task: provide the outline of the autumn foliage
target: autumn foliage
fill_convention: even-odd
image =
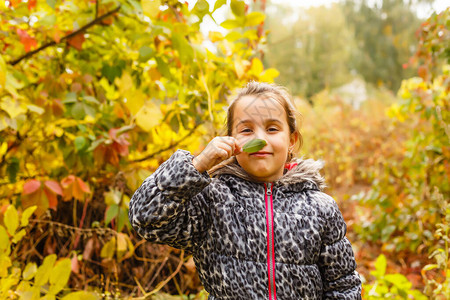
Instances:
[[[226,107],[233,90],[250,80],[273,81],[278,74],[277,70],[264,67],[262,62],[266,38],[263,26],[265,1],[254,1],[251,7],[241,0],[216,1],[212,8],[206,0],[200,0],[190,6],[183,1],[165,0],[113,0],[98,1],[11,0],[0,3],[0,235],[0,299],[16,299],[20,296],[71,299],[121,298],[127,296],[160,296],[164,293],[205,297],[189,254],[169,247],[147,243],[138,238],[128,222],[128,201],[144,179],[178,148],[197,153],[223,128]],[[445,226],[445,213],[438,204],[449,197],[448,29],[449,10],[424,22],[419,32],[419,52],[409,63],[419,63],[420,76],[404,82],[398,96],[389,98],[397,104],[373,98],[362,111],[355,110],[326,91],[315,96],[315,108],[303,102],[298,104],[305,117],[305,152],[310,156],[327,160],[325,175],[330,185],[330,191],[337,194],[350,228],[349,232],[358,250],[367,246],[373,253],[356,252],[368,284],[386,279],[381,271],[373,279],[369,271],[380,252],[386,253],[387,271],[420,274],[419,278],[407,277],[415,285],[406,291],[428,287],[426,293],[440,295],[449,277],[442,261],[435,267],[421,268],[440,255],[429,255],[445,247],[444,238],[434,233],[439,224]],[[227,7],[231,10],[229,18],[207,33],[199,29],[202,21],[214,17],[212,12]],[[420,267],[406,269],[393,264],[396,254],[410,264],[406,257],[415,257]],[[347,122],[333,123],[338,115]],[[391,281],[383,283],[394,293]],[[383,259],[379,258],[377,267],[383,269]],[[328,122],[316,123],[319,117]]]

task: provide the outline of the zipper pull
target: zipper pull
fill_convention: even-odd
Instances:
[[[267,191],[267,195],[270,195],[268,196],[272,195],[272,183],[268,183]]]

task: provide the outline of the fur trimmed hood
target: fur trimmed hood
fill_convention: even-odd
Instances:
[[[319,171],[323,168],[324,162],[321,160],[306,159],[298,158],[294,158],[290,163],[285,165],[284,173],[282,177],[273,183],[285,186],[296,185],[315,185],[318,189],[323,190],[326,186],[324,178]],[[209,173],[211,177],[218,177],[225,174],[237,176],[238,177],[253,182],[258,182],[248,174],[239,164],[235,156],[234,156],[220,165]]]

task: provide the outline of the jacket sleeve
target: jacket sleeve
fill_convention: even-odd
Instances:
[[[161,164],[157,170],[145,180],[135,192],[130,200],[129,217],[132,227],[137,231],[139,235],[147,240],[157,243],[164,244],[177,248],[192,251],[203,236],[208,223],[207,202],[207,187],[211,181],[207,172],[200,173],[193,165],[192,160],[194,156],[187,151],[178,149],[168,160]]]
[[[356,263],[352,247],[349,241],[345,236],[347,227],[342,215],[336,203],[333,198],[323,193],[319,192],[321,197],[327,205],[326,222],[322,239],[321,251],[319,257],[319,267],[322,277],[324,293],[323,294],[323,299],[345,299],[352,300],[361,299],[361,281],[359,275],[356,270]]]

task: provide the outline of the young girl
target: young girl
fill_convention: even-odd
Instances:
[[[315,299],[361,299],[361,284],[350,242],[346,237],[346,225],[335,201],[323,192],[324,181],[319,173],[322,163],[311,160],[294,159],[294,145],[301,145],[302,139],[296,123],[296,111],[284,89],[275,85],[251,82],[238,95],[228,109],[227,136],[215,137],[196,158],[187,151],[179,149],[150,176],[146,179],[133,196],[130,203],[129,217],[132,225],[142,237],[152,242],[165,244],[192,252],[200,278],[211,299],[268,299],[272,300]],[[267,144],[259,151],[252,153],[243,151],[242,146],[248,141],[256,138],[265,140]]]

